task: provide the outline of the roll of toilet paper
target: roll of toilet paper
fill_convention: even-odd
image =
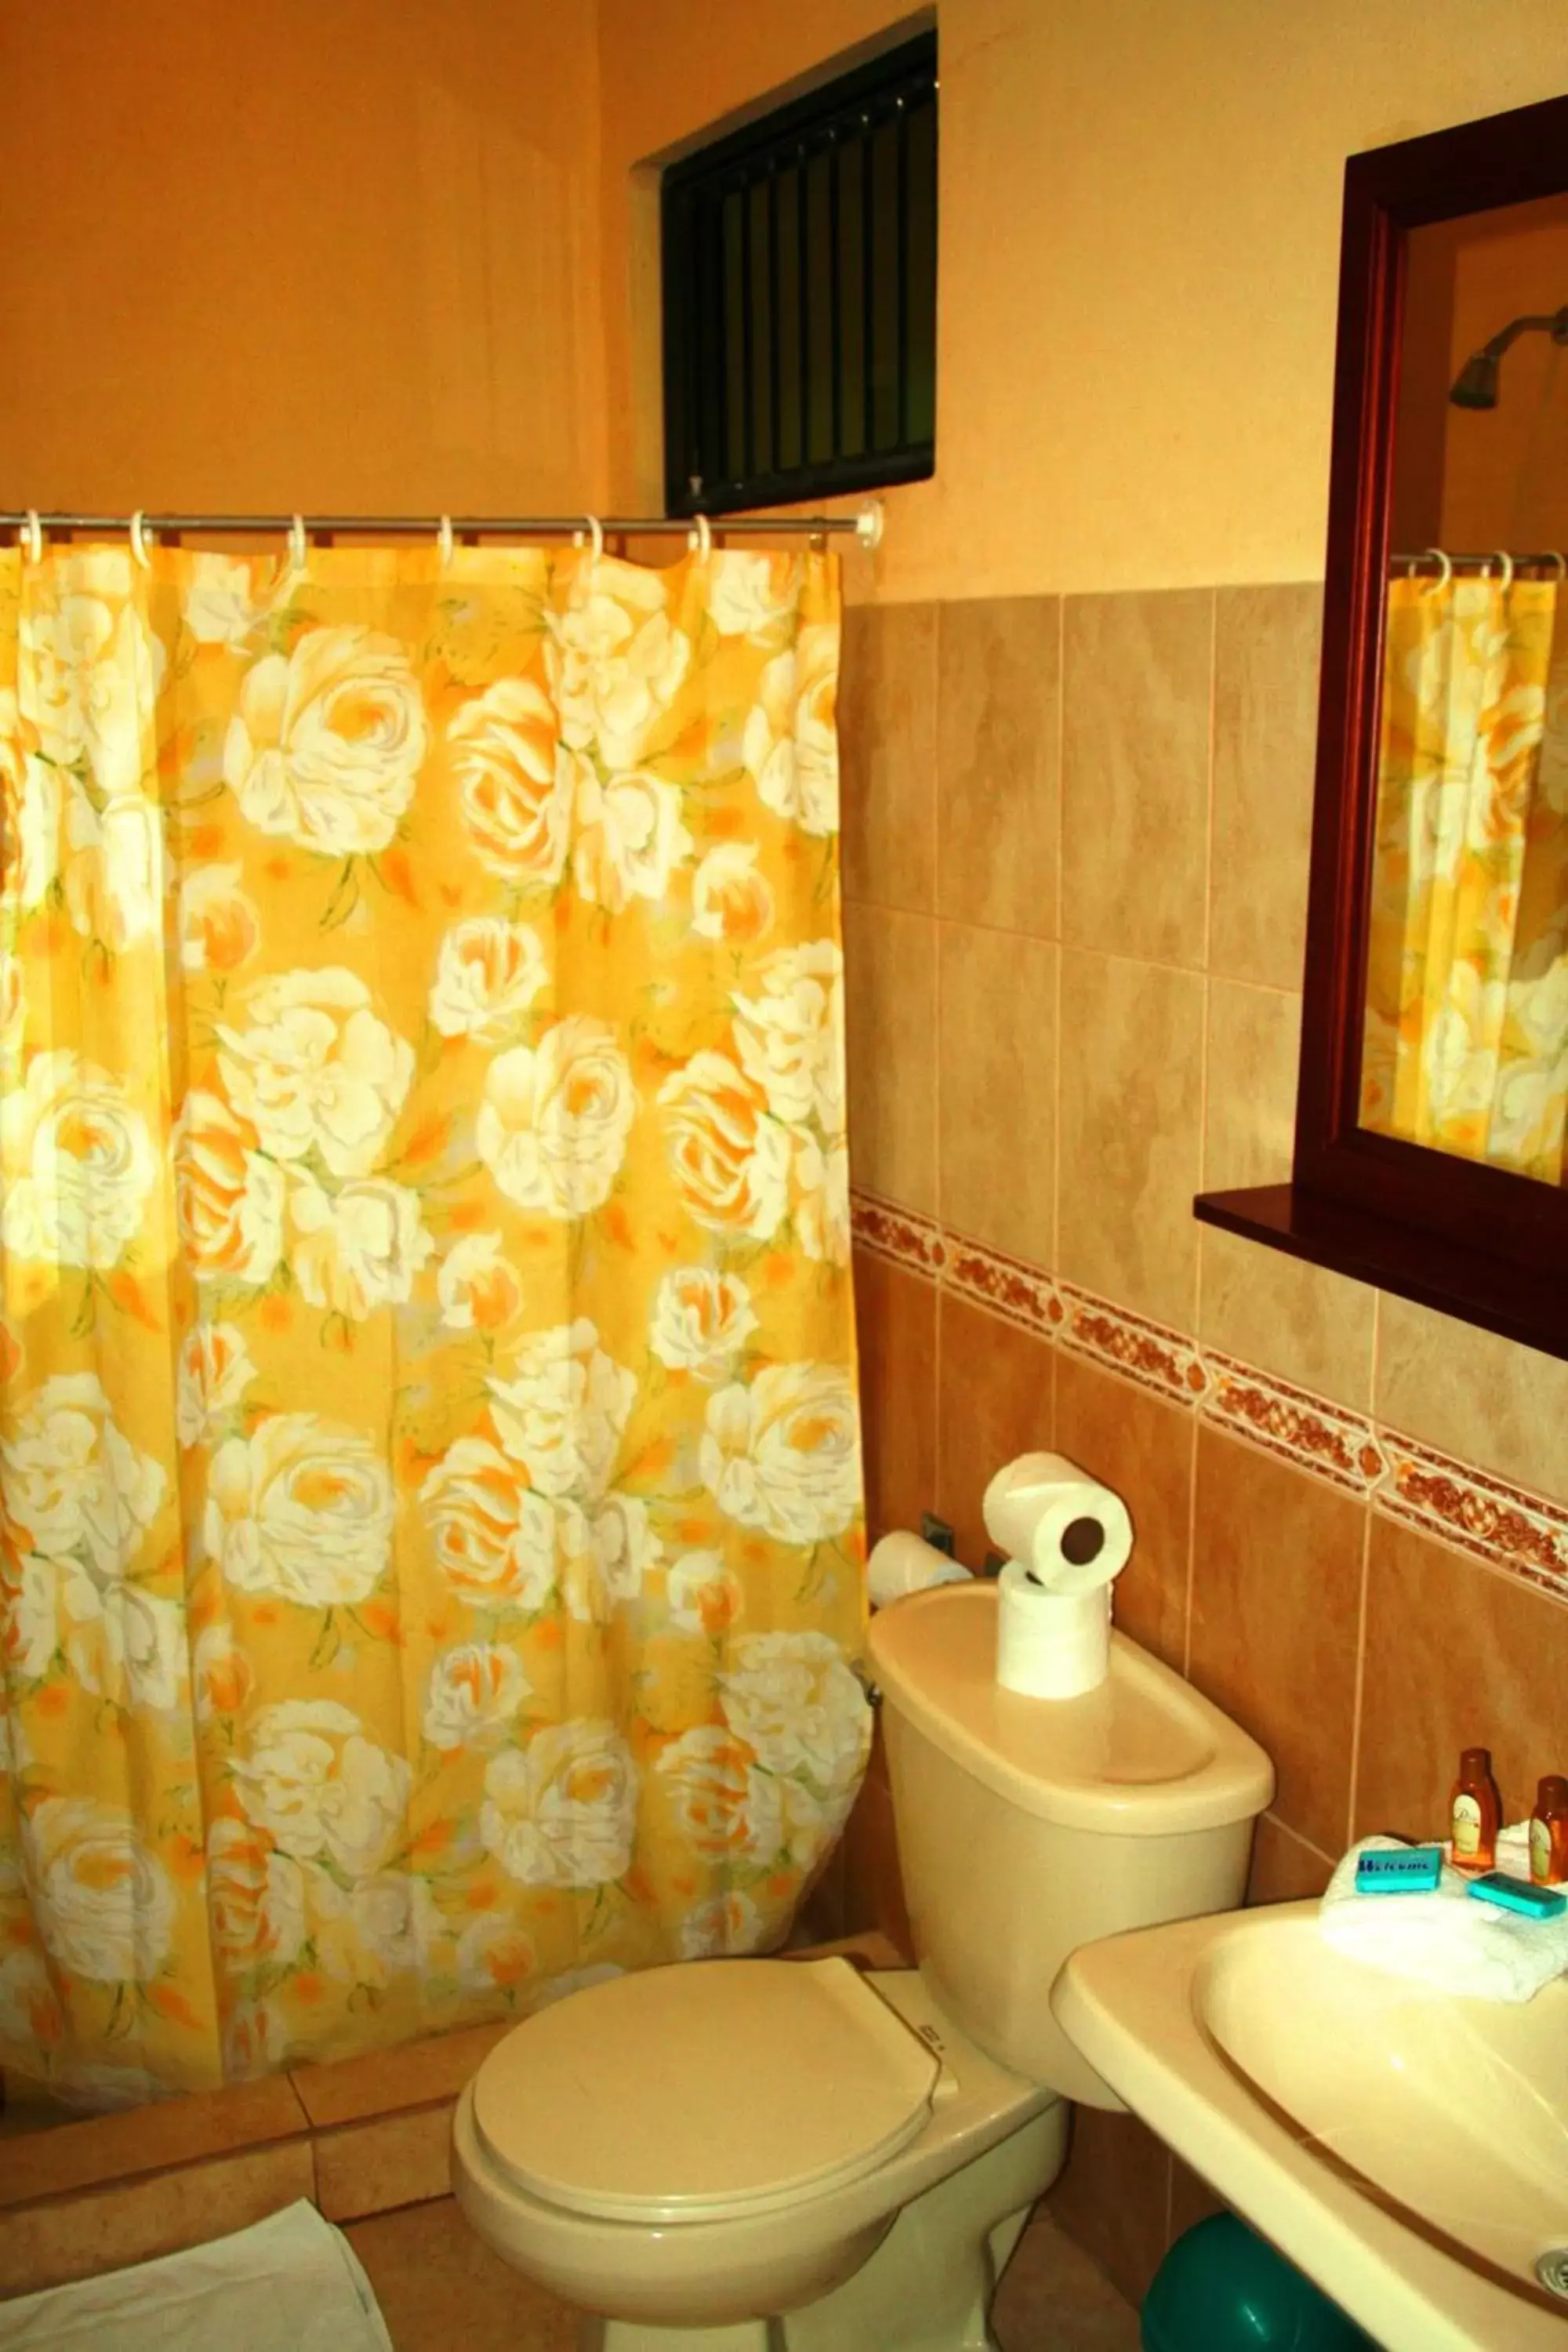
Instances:
[[[1130,1516],[1121,1498],[1066,1457],[1044,1453],[1022,1456],[995,1473],[985,1492],[983,1515],[992,1540],[1011,1559],[1022,1563],[1037,1585],[1057,1595],[1082,1595],[1109,1584],[1131,1557],[1133,1533]]]
[[[971,1580],[968,1570],[911,1532],[893,1532],[882,1538],[873,1549],[868,1565],[868,1592],[871,1606],[878,1609],[916,1591],[946,1583]]]
[[[1111,1598],[1108,1585],[1077,1595],[1045,1591],[1016,1559],[1000,1570],[997,1622],[997,1681],[1003,1688],[1036,1698],[1059,1700],[1079,1696],[1099,1687],[1108,1675]]]

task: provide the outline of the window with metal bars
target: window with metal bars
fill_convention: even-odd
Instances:
[[[931,31],[669,166],[662,182],[666,509],[671,514],[720,513],[920,479],[934,471],[937,169],[937,36]]]

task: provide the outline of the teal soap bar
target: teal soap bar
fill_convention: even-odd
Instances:
[[[1494,1872],[1470,1881],[1467,1892],[1476,1898],[1530,1917],[1543,1919],[1556,1916],[1568,1908],[1568,1898],[1561,1892],[1516,1878],[1506,1874]]]
[[[1390,1894],[1434,1891],[1440,1885],[1444,1852],[1439,1844],[1366,1852],[1359,1855],[1355,1876],[1356,1892],[1363,1894]]]

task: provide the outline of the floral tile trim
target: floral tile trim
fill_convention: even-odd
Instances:
[[[1066,1311],[1053,1279],[1037,1269],[952,1234],[946,1236],[945,1284],[954,1290],[1047,1339],[1056,1337]]]
[[[1373,1503],[1374,1507],[1568,1603],[1568,1507],[1453,1460],[1419,1442],[1379,1427],[1368,1417],[1218,1352],[1201,1350],[1196,1341],[952,1232],[930,1219],[858,1192],[850,1204],[855,1243],[1125,1377],[1287,1461]]]
[[[1486,1473],[1466,1466],[1408,1438],[1390,1433],[1384,1438],[1393,1465],[1389,1480],[1377,1496],[1378,1507],[1389,1516],[1433,1534],[1568,1601],[1568,1511],[1550,1501],[1512,1487]]]
[[[1389,1462],[1370,1420],[1226,1357],[1211,1353],[1205,1360],[1209,1381],[1200,1407],[1206,1419],[1237,1431],[1298,1466],[1313,1470],[1339,1486],[1363,1495],[1373,1492],[1389,1474]]]
[[[1159,1394],[1191,1406],[1207,1385],[1207,1374],[1195,1343],[1162,1326],[1071,1286],[1062,1285],[1061,1295],[1065,1308],[1064,1342],[1082,1354],[1104,1362]]]
[[[934,1276],[942,1272],[948,1255],[942,1230],[931,1220],[864,1193],[851,1194],[851,1234],[855,1243],[909,1270]]]

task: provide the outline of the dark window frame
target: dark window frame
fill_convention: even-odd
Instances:
[[[668,165],[661,184],[666,510],[673,515],[721,514],[927,479],[934,471],[937,114],[937,36],[931,29]],[[726,267],[740,278],[742,320],[731,327]],[[812,270],[814,237],[828,261],[825,315],[822,275]],[[894,184],[890,226],[873,173]],[[910,197],[917,173],[929,194],[929,212]],[[929,253],[911,258],[911,231],[929,237]],[[871,299],[868,287],[890,288],[891,299]],[[766,272],[762,300],[754,298],[758,270]],[[794,220],[781,231],[784,206],[794,205]]]

